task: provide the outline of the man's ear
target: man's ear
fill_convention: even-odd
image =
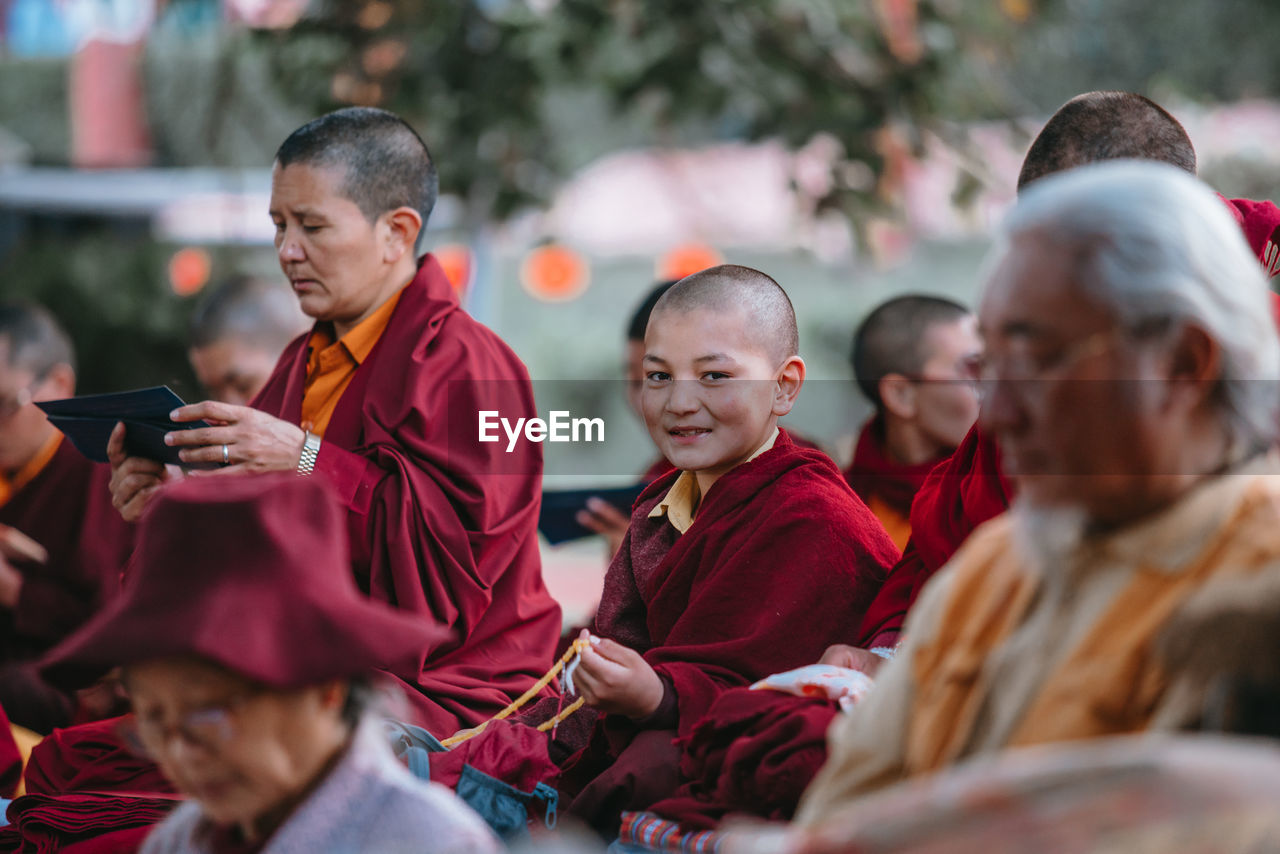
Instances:
[[[76,381],[75,372],[69,364],[59,363],[49,370],[41,384],[45,386],[51,395],[50,399],[73,397],[75,393]]]
[[[1195,325],[1188,325],[1182,328],[1173,344],[1169,357],[1168,373],[1174,394],[1186,393],[1193,395],[1192,406],[1199,404],[1211,396],[1221,378],[1223,357],[1221,344],[1204,329]]]
[[[917,413],[916,398],[916,386],[908,377],[899,373],[888,373],[881,378],[877,387],[881,401],[885,410],[894,416],[904,419],[914,419]]]
[[[382,215],[381,220],[385,225],[383,251],[383,260],[389,264],[396,264],[406,252],[415,258],[417,238],[423,227],[422,217],[416,210],[407,206],[401,206]]]
[[[793,407],[803,384],[806,373],[806,366],[802,358],[797,355],[789,358],[779,369],[776,381],[775,394],[772,411],[775,416],[782,416],[788,414]]]

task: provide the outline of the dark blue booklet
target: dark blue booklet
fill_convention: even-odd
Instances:
[[[592,497],[597,497],[616,507],[628,516],[635,501],[647,484],[641,483],[630,486],[599,489],[543,490],[538,527],[549,543],[554,545],[571,540],[594,535],[592,531],[579,524],[576,519],[578,511],[585,509],[587,500]]]
[[[210,426],[207,421],[175,422],[168,417],[171,411],[186,403],[166,385],[123,392],[80,396],[61,400],[37,402],[52,424],[60,430],[85,457],[98,462],[108,463],[107,444],[111,433],[117,423],[123,422],[126,426],[125,449],[128,454],[188,468],[214,468],[218,464],[187,464],[178,459],[179,449],[164,444],[164,437],[167,432]]]

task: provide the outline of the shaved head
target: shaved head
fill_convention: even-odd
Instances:
[[[785,291],[773,278],[755,269],[737,265],[719,265],[691,275],[679,281],[663,294],[653,309],[653,320],[666,313],[688,313],[701,308],[722,313],[740,312],[748,326],[748,337],[777,364],[799,353],[798,330],[793,306]]]
[[[34,303],[18,300],[0,303],[0,341],[7,343],[7,367],[26,369],[38,377],[43,377],[55,366],[62,364],[75,369],[74,348],[68,335],[48,310]]]
[[[1018,181],[1019,193],[1032,182],[1047,175],[1095,162],[1112,159],[1131,159],[1154,160],[1167,163],[1191,174],[1196,174],[1196,154],[1185,129],[1171,114],[1146,97],[1133,93],[1114,91],[1096,91],[1082,94],[1068,101],[1051,117],[1032,144],[1025,158]]]
[[[212,290],[195,309],[190,322],[190,342],[193,347],[204,347],[230,338],[277,353],[308,326],[308,320],[301,312],[291,291],[283,285],[252,277],[240,276],[225,281]]]

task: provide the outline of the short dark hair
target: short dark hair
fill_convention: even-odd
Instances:
[[[941,297],[922,295],[907,295],[886,301],[874,309],[860,324],[854,335],[850,359],[856,381],[863,394],[879,411],[883,405],[878,385],[884,376],[894,373],[917,377],[929,356],[923,346],[923,340],[931,327],[960,321],[970,315],[970,311],[958,302]]]
[[[659,300],[678,280],[668,280],[656,284],[647,294],[644,299],[634,311],[629,321],[627,329],[627,341],[640,343],[644,341],[646,329],[653,310]]]
[[[12,367],[26,368],[38,377],[44,377],[54,367],[63,363],[75,370],[75,352],[70,338],[51,312],[37,304],[22,300],[0,301],[0,337],[8,342],[8,364]]]
[[[358,205],[370,223],[387,211],[403,206],[414,208],[422,218],[424,231],[438,194],[438,174],[427,146],[409,124],[392,112],[369,107],[349,107],[332,112],[311,121],[294,131],[279,147],[274,160],[283,168],[295,163],[312,166],[339,167],[346,171],[342,187],[344,195]]]
[[[1196,157],[1194,148],[1183,126],[1158,104],[1139,94],[1116,91],[1097,91],[1076,96],[1063,105],[1049,120],[1031,145],[1024,160],[1017,184],[1019,192],[1028,184],[1046,175],[1102,160],[1128,158],[1162,161],[1196,175]]]
[[[785,291],[777,281],[760,270],[740,265],[725,264],[708,268],[681,279],[661,296],[654,309],[655,315],[664,312],[685,313],[700,309],[708,309],[720,312],[741,311],[751,327],[750,333],[762,349],[779,361],[798,355],[799,339],[794,307]]]
[[[196,306],[189,322],[189,345],[198,349],[231,338],[235,338],[266,349],[281,351],[301,330],[303,318],[294,296],[282,285],[250,276],[234,276],[213,286]]]

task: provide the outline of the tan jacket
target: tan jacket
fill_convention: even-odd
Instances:
[[[1201,697],[1167,689],[1172,676],[1156,663],[1151,644],[1177,609],[1209,580],[1280,569],[1280,465],[1269,457],[1201,484],[1165,511],[1115,533],[1086,539],[1057,566],[1039,570],[1020,554],[1008,514],[981,526],[925,590],[906,623],[906,640],[894,661],[885,667],[871,696],[829,730],[829,760],[804,796],[797,820],[811,824],[859,795],[907,777],[948,766],[965,757],[992,753],[1002,748],[1134,732],[1154,727],[1174,727],[1194,717]]]

